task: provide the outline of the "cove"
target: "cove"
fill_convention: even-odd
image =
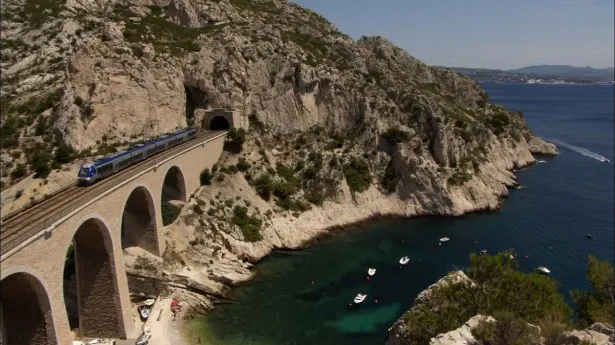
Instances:
[[[613,260],[613,197],[613,164],[606,164],[561,148],[560,156],[516,173],[523,189],[513,190],[498,212],[474,214],[458,218],[421,218],[402,220],[385,220],[342,232],[321,240],[305,250],[288,253],[275,253],[258,264],[256,279],[248,284],[234,289],[232,302],[217,305],[214,311],[208,315],[188,322],[189,334],[198,334],[203,344],[246,345],[385,344],[388,327],[408,308],[419,292],[453,269],[462,269],[467,265],[469,252],[485,249],[492,253],[512,247],[519,254],[521,269],[527,271],[541,265],[550,267],[553,277],[562,284],[561,290],[567,298],[572,288],[587,288],[585,269],[588,254],[592,253],[603,259]],[[523,110],[527,121],[536,134],[554,138],[595,151],[613,160],[613,87],[592,86],[493,85],[486,87],[493,101],[515,110]],[[358,307],[348,307],[358,292],[369,294],[367,300]],[[401,269],[397,262],[404,254],[412,261]],[[376,275],[367,281],[367,270],[370,266],[378,269]],[[444,236],[450,237],[451,241],[440,246],[437,239]],[[592,233],[597,239],[592,241],[585,238],[585,233]]]

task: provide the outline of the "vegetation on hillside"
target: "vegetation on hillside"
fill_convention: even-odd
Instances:
[[[559,285],[553,278],[536,273],[523,273],[518,270],[519,266],[515,254],[511,249],[493,256],[487,255],[481,256],[470,254],[470,265],[466,272],[475,285],[463,283],[446,285],[434,290],[430,298],[405,315],[405,321],[413,344],[424,344],[437,334],[444,333],[459,327],[473,316],[479,314],[492,316],[498,320],[495,325],[483,324],[474,332],[476,337],[485,344],[501,345],[506,344],[530,344],[538,339],[532,332],[527,323],[540,326],[544,337],[552,336],[572,326],[572,310],[567,304],[562,294],[558,291]],[[588,268],[588,277],[593,287],[592,291],[585,293],[575,292],[582,322],[604,321],[613,324],[613,267],[611,262],[598,260],[590,256]]]
[[[580,325],[589,325],[595,322],[604,322],[615,326],[615,280],[614,267],[610,262],[598,259],[594,256],[590,254],[587,269],[587,278],[591,284],[591,290],[587,292],[576,290],[572,291],[572,296],[575,302],[579,307],[578,313]]]

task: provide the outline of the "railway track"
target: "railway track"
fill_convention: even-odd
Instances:
[[[113,186],[127,180],[144,169],[151,167],[181,151],[188,147],[220,135],[224,131],[205,131],[197,133],[197,138],[192,139],[166,151],[161,152],[144,161],[138,162],[119,172],[88,187],[81,187],[76,184],[68,186],[35,205],[15,212],[2,219],[2,225],[0,233],[0,251],[4,254],[35,234],[47,228],[57,221],[95,196],[99,195]]]

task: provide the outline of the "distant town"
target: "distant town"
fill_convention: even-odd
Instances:
[[[546,66],[532,66],[514,70],[505,70],[453,67],[435,66],[435,67],[454,70],[471,78],[480,83],[516,83],[539,84],[600,84],[611,85],[615,84],[613,76],[613,68],[595,69],[588,67],[556,66],[544,65]]]

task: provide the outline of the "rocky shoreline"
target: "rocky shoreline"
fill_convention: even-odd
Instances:
[[[178,220],[169,226],[167,241],[167,252],[161,260],[136,247],[125,253],[131,293],[140,294],[172,294],[184,299],[189,307],[188,317],[205,313],[213,309],[217,301],[232,298],[232,287],[249,282],[256,273],[253,265],[275,250],[301,250],[328,236],[384,219],[406,219],[412,217],[457,217],[476,212],[490,212],[498,209],[511,188],[517,185],[512,170],[531,166],[537,161],[530,157],[505,164],[505,173],[499,172],[500,179],[489,190],[485,191],[479,203],[459,209],[450,209],[440,214],[433,214],[402,201],[399,197],[382,195],[374,186],[353,199],[348,190],[341,190],[336,201],[325,201],[322,207],[315,207],[295,217],[286,212],[277,211],[257,194],[241,174],[227,176],[224,181],[201,187],[186,204]],[[271,215],[261,231],[263,238],[257,242],[244,242],[239,231],[225,221],[213,222],[210,216],[204,227],[200,214],[206,210],[195,211],[196,206],[211,204],[217,195],[223,195],[232,200],[240,199],[265,213],[272,209]],[[233,161],[234,157],[225,153],[221,159],[221,164]],[[535,154],[553,154],[553,151],[531,151]],[[489,178],[479,174],[470,183],[480,180]],[[150,262],[139,267],[138,262]]]
[[[562,332],[553,339],[547,344],[554,345],[590,344],[599,345],[613,345],[615,342],[615,330],[612,325],[596,322],[583,330],[574,330]],[[428,345],[446,345],[469,344],[477,345],[482,343],[476,340],[472,332],[478,327],[481,322],[486,322],[494,324],[498,321],[491,316],[478,314],[472,317],[457,328],[445,333],[439,334],[431,339]],[[415,312],[430,299],[433,293],[438,289],[449,284],[465,284],[474,285],[473,281],[465,275],[464,271],[453,271],[442,278],[419,293],[415,299],[411,308],[408,313]],[[406,312],[389,328],[389,337],[385,345],[412,345],[414,344],[410,338],[408,329],[405,322]],[[545,335],[539,326],[533,325],[528,323],[529,328],[536,338],[541,340],[538,345],[544,344],[546,340]]]

